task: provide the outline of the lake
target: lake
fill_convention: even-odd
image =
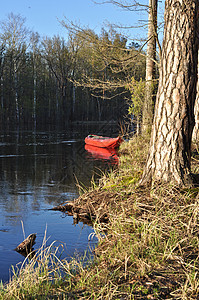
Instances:
[[[26,238],[30,233],[37,233],[36,242],[34,248],[37,249],[41,246],[46,230],[49,245],[54,241],[65,244],[65,257],[73,256],[76,253],[83,254],[85,250],[89,250],[97,242],[95,238],[89,241],[89,236],[93,231],[92,227],[81,223],[74,225],[72,217],[58,211],[54,211],[49,209],[68,200],[73,200],[79,196],[78,183],[86,187],[90,187],[91,178],[98,179],[100,172],[116,167],[117,161],[113,158],[100,156],[86,150],[84,142],[85,136],[91,133],[97,134],[117,136],[118,132],[118,127],[107,125],[86,126],[78,125],[58,131],[52,130],[35,132],[25,131],[22,132],[18,130],[9,132],[1,132],[0,137],[0,247],[0,281],[5,282],[9,280],[11,273],[11,265],[15,265],[23,261],[25,258],[13,250],[24,240],[23,227],[24,229]]]

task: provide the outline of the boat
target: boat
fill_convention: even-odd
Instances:
[[[97,135],[89,135],[85,138],[85,142],[88,146],[89,145],[102,148],[118,148],[119,146],[123,141],[124,140],[120,137],[119,136],[115,138],[99,136]]]

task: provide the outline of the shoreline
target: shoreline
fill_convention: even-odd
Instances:
[[[74,258],[69,262],[62,262],[57,259],[53,269],[54,277],[52,281],[47,267],[45,276],[41,277],[41,269],[34,268],[23,271],[6,286],[1,288],[0,299],[14,299],[14,297],[30,299],[36,295],[40,299],[76,299],[196,299],[199,295],[199,282],[198,271],[199,267],[198,252],[199,237],[198,233],[199,203],[199,188],[179,190],[174,186],[157,186],[150,190],[139,186],[138,184],[145,161],[148,145],[146,140],[135,138],[120,148],[121,157],[119,169],[112,172],[101,178],[98,187],[85,193],[76,199],[73,204],[67,204],[71,214],[77,214],[80,221],[82,216],[91,222],[99,242],[94,251],[94,259],[86,261],[82,258]],[[39,278],[38,281],[32,279],[31,288],[27,285],[28,280],[24,274]],[[194,159],[193,169],[199,167],[198,154]],[[50,250],[43,248],[48,264]],[[58,276],[58,270],[64,271],[64,276]],[[47,265],[46,260],[43,265]]]

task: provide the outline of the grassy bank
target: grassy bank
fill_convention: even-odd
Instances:
[[[17,275],[13,277],[9,284],[1,287],[0,292],[0,299],[190,299],[199,299],[199,281],[198,275],[199,263],[198,259],[199,237],[199,189],[179,190],[174,187],[159,186],[150,191],[137,186],[142,172],[147,152],[147,141],[136,139],[124,144],[121,150],[120,168],[101,179],[98,187],[84,194],[76,200],[76,204],[91,211],[91,218],[95,214],[94,226],[95,232],[99,240],[99,244],[95,251],[95,258],[85,265],[84,258],[74,259],[68,263],[60,260],[56,254],[57,249],[52,245],[47,248],[43,246],[38,253],[36,257],[23,267]],[[197,172],[199,164],[195,156],[193,168]],[[99,221],[105,219],[105,223]]]

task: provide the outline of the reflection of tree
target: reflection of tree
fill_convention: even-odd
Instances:
[[[89,185],[95,167],[105,168],[98,162],[86,161],[84,146],[84,142],[79,143],[75,142],[76,136],[73,143],[65,142],[68,138],[65,134],[51,134],[46,133],[40,134],[36,133],[23,135],[15,132],[15,135],[5,135],[1,137],[0,144],[5,145],[0,147],[0,166],[1,170],[0,177],[0,187],[1,191],[0,204],[4,212],[8,213],[8,217],[7,221],[12,224],[19,223],[21,219],[27,218],[31,211],[39,211],[42,205],[56,205],[69,199],[77,198],[78,194],[77,181],[85,186]],[[13,218],[9,217],[12,214]]]

